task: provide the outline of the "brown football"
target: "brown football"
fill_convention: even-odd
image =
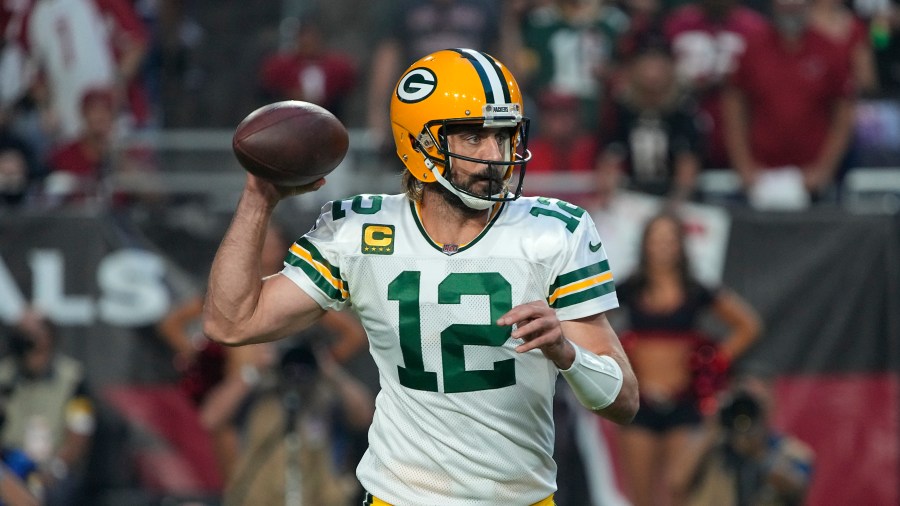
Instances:
[[[239,162],[247,171],[274,184],[282,186],[299,186],[313,182],[325,176],[336,168],[346,155],[349,144],[348,132],[342,123],[331,112],[317,105],[301,101],[281,101],[261,107],[248,115],[237,127],[233,137],[232,148]]]

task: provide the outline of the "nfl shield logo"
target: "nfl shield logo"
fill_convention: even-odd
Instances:
[[[452,255],[458,252],[459,248],[459,246],[455,244],[445,244],[442,248],[442,252],[447,255]]]

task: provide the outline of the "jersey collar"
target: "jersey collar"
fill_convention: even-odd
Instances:
[[[444,244],[433,240],[428,234],[422,222],[420,204],[411,200],[409,203],[411,213],[416,226],[427,243],[440,252],[446,255],[453,255],[461,252],[473,246],[477,243],[486,235],[488,231],[499,218],[503,210],[506,206],[506,202],[499,202],[493,206],[489,220],[482,231],[471,241],[465,244],[457,245]]]

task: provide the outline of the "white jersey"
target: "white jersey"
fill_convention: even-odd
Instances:
[[[494,506],[535,503],[555,492],[556,466],[552,458],[554,436],[552,405],[557,368],[538,349],[520,355],[513,349],[522,342],[510,338],[511,328],[496,325],[496,320],[514,306],[546,299],[562,321],[580,318],[615,308],[618,304],[607,259],[592,219],[580,208],[555,199],[523,198],[498,206],[485,230],[469,244],[456,246],[437,244],[427,236],[416,207],[404,195],[363,195],[326,205],[313,230],[292,245],[283,272],[326,309],[343,309],[352,303],[368,334],[370,350],[380,372],[380,391],[369,436],[369,448],[356,470],[361,484],[373,495],[394,505]]]

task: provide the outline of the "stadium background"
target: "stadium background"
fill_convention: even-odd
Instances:
[[[191,20],[202,30],[203,38],[191,55],[192,79],[174,86],[157,82],[161,105],[169,119],[163,126],[122,139],[119,148],[151,147],[156,157],[155,189],[162,197],[116,213],[95,209],[0,214],[0,315],[7,323],[25,301],[39,302],[64,329],[64,351],[84,362],[100,403],[101,424],[91,465],[92,504],[155,504],[170,496],[170,505],[191,500],[216,502],[209,490],[219,485],[205,467],[211,458],[189,413],[166,419],[149,407],[169,400],[152,400],[165,354],[146,329],[180,297],[202,290],[203,278],[236,200],[244,176],[230,153],[230,131],[244,115],[262,103],[255,81],[259,59],[278,45],[282,18],[303,12],[305,1],[195,0],[184,4]],[[900,502],[900,211],[900,169],[878,158],[883,150],[900,145],[900,132],[895,137],[873,136],[871,160],[881,163],[851,171],[839,205],[800,212],[761,212],[726,204],[737,183],[725,173],[700,178],[706,201],[727,215],[728,227],[718,239],[723,241],[721,280],[749,299],[763,315],[767,332],[742,365],[769,369],[776,373],[776,425],[797,435],[817,451],[816,472],[808,505],[893,504]],[[345,121],[351,129],[351,152],[320,195],[286,201],[278,213],[296,236],[307,230],[322,201],[363,192],[395,191],[399,166],[374,146],[364,128],[365,86],[359,86],[348,103]],[[335,0],[322,5],[331,45],[355,56],[365,77],[372,25],[381,3]],[[563,194],[585,184],[578,175],[534,179],[531,188],[534,193]],[[858,123],[897,106],[896,96],[872,97],[862,102]],[[599,460],[616,461],[612,437],[582,442]],[[373,385],[376,378],[367,357],[358,357],[352,370]],[[598,434],[610,436],[609,426],[592,421]],[[116,275],[129,279],[130,287],[114,281]]]

